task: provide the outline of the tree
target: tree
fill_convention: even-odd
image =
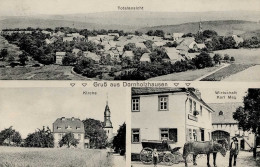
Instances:
[[[77,59],[75,56],[76,55],[72,55],[74,54],[68,52],[67,54],[66,52],[66,54],[62,60],[62,64],[68,66],[68,65],[72,65],[76,63]]]
[[[255,135],[255,143],[253,153],[255,158],[256,156],[256,139],[260,134],[260,89],[254,89],[250,88],[249,90],[248,88],[247,94],[244,98],[243,103],[244,103],[244,107],[241,106],[237,108],[235,113],[233,114],[233,118],[238,121],[239,127],[243,129],[245,131],[252,131]]]
[[[90,148],[105,148],[107,145],[107,137],[106,133],[103,129],[103,125],[102,125],[101,121],[100,121],[93,119],[87,118],[87,119],[83,121],[85,129],[85,138],[88,138],[90,141]]]
[[[216,65],[217,64],[221,64],[221,60],[223,59],[221,55],[217,53],[216,53],[213,58],[213,59]]]
[[[6,60],[4,59],[6,58],[8,54],[8,50],[6,49],[2,49],[0,53],[0,58],[1,56],[2,60]]]
[[[54,139],[53,135],[50,130],[48,126],[46,130],[44,126],[43,127],[42,129],[37,129],[34,133],[28,134],[27,138],[25,140],[25,146],[30,147],[43,147],[54,147]]]
[[[124,155],[125,154],[126,146],[126,125],[124,122],[120,127],[117,132],[117,135],[114,137],[113,142],[113,148],[114,148],[116,152],[120,152],[121,155]]]
[[[204,31],[203,32],[203,36],[207,38],[211,38],[215,36],[218,36],[217,32],[213,30],[206,30]]]
[[[235,60],[236,59],[232,56],[230,59],[231,62],[234,62]]]
[[[71,133],[66,133],[59,142],[60,147],[63,147],[61,146],[66,145],[69,149],[71,145],[72,146],[76,147],[79,143],[79,140],[74,138],[74,134],[70,132]]]
[[[213,65],[212,59],[208,53],[204,52],[201,53],[194,58],[192,60],[197,68],[199,69],[207,67],[212,67]]]
[[[14,61],[15,61],[15,57],[12,55],[9,56],[7,61],[10,63]]]
[[[225,54],[224,57],[225,62],[226,61],[230,60],[230,58],[228,54]]]
[[[22,139],[20,133],[12,128],[12,126],[10,127],[5,129],[0,132],[0,144],[1,146],[6,139],[8,141],[8,145],[11,145],[11,142],[17,145],[19,145],[21,143]]]
[[[28,62],[28,53],[27,53],[23,51],[22,54],[19,55],[19,60],[22,66],[23,64],[23,67],[26,63],[27,60]]]

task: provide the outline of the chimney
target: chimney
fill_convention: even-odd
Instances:
[[[65,119],[65,117],[61,117],[61,120],[64,121]]]
[[[70,119],[73,121],[76,119],[73,117]]]

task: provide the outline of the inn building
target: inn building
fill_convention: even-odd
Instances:
[[[132,112],[131,116],[132,122],[131,133],[132,153],[139,153],[142,149],[141,141],[150,141],[154,140],[158,141],[167,140],[171,147],[183,147],[186,141],[206,141],[211,140],[212,116],[213,109],[208,104],[204,102],[199,91],[195,89],[177,88],[132,88]]]

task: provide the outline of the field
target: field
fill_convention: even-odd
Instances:
[[[248,68],[254,66],[251,64],[231,64],[231,65],[222,69],[221,69],[218,71],[202,79],[201,81],[218,81],[223,80],[223,79],[235,74],[242,71],[247,69]],[[252,74],[247,74],[250,75]]]
[[[215,51],[214,53],[218,53],[224,56],[224,54],[228,54],[231,58],[233,56],[235,58],[235,62],[233,63],[240,64],[260,64],[260,48],[254,49],[246,49],[243,48],[239,49],[231,49]]]
[[[148,79],[150,81],[192,81],[198,78],[219,68],[220,67],[210,67],[212,68],[208,68],[196,70],[192,70],[184,72],[174,73],[166,75],[156,77]]]
[[[237,73],[231,76],[224,79],[223,81],[238,81],[255,82],[259,82],[260,80],[260,74],[259,76],[260,69],[260,65],[257,65],[250,67],[247,69],[243,71]]]
[[[112,156],[107,156],[106,150],[101,150],[79,149],[67,149],[45,148],[31,148],[9,147],[0,147],[0,167],[58,167],[108,167],[113,166]]]
[[[87,80],[89,79],[82,76],[82,77],[78,75],[75,75],[71,73],[71,66],[70,66],[49,65],[46,66],[38,67],[18,67],[10,68],[12,67],[6,68],[0,68],[0,80]]]

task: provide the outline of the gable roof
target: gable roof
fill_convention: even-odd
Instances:
[[[145,53],[141,56],[140,61],[143,62],[151,62],[151,60],[149,54],[150,53]]]
[[[165,47],[166,53],[170,60],[174,60],[179,61],[180,60],[184,60],[184,58],[180,55],[178,50],[176,48],[172,47],[171,48],[169,47]]]
[[[66,54],[66,52],[56,52],[56,56],[65,56]]]
[[[205,102],[204,101],[204,100],[196,95],[191,89],[183,88],[154,88],[147,87],[143,88],[132,88],[132,96],[135,95],[143,95],[156,94],[173,93],[182,92],[187,93],[195,99],[200,102],[205,106],[212,112],[214,112],[214,110]]]
[[[212,114],[212,124],[227,123],[237,123],[237,121],[233,119],[233,114],[239,106],[243,106],[243,103],[211,103],[209,104],[216,112]],[[219,115],[220,110],[221,111],[223,112],[223,115]]]
[[[84,56],[92,59],[96,61],[100,61],[100,57],[96,54],[88,51],[84,51],[86,52],[83,52]]]
[[[53,124],[53,133],[70,133],[68,132],[77,133],[85,133],[84,126],[83,122],[80,119],[76,118],[69,118],[61,117],[63,118],[58,118]]]
[[[142,49],[146,49],[147,47],[143,44],[145,43],[141,43],[139,42],[134,44],[136,45],[137,49],[138,47]]]
[[[207,48],[206,47],[206,46],[203,42],[202,44],[196,44],[199,49]]]
[[[125,57],[133,58],[134,56],[133,52],[131,51],[125,51],[122,56]]]

